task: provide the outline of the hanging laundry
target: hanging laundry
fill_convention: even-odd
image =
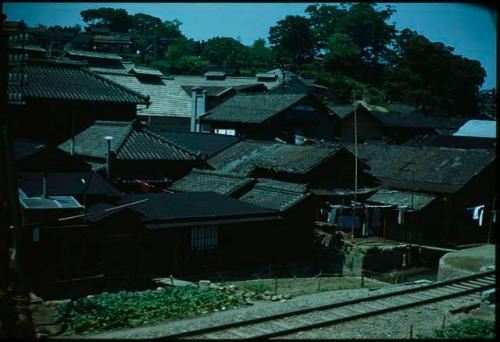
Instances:
[[[479,226],[482,226],[483,221],[484,207],[484,206],[480,209],[479,210],[478,218],[479,222]]]
[[[473,208],[473,218],[474,220],[478,220],[479,218],[480,213],[483,209],[484,210],[485,205],[479,205],[481,206],[477,206]]]
[[[337,212],[337,208],[332,207],[329,213],[328,212],[328,217],[327,222],[330,223],[335,223],[336,216]]]
[[[403,207],[399,207],[397,223],[400,225],[402,225],[404,222],[404,212],[403,214],[404,209]]]

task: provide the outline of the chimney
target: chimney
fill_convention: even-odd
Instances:
[[[193,87],[192,90],[192,98],[191,121],[191,127],[190,132],[200,132],[200,126],[199,117],[205,113],[206,109],[206,91],[199,87]]]
[[[43,198],[47,198],[47,174],[48,173],[44,172],[42,180],[42,192],[41,197]]]
[[[108,180],[110,180],[111,176],[111,161],[112,157],[111,144],[111,140],[114,138],[111,136],[107,136],[104,138],[107,142],[107,146],[106,161],[106,175]]]
[[[70,145],[70,155],[72,155],[72,157],[75,153],[75,139],[74,134],[71,138]]]

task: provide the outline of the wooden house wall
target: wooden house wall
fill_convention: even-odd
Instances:
[[[74,132],[78,133],[86,129],[96,120],[129,121],[136,118],[136,104],[107,104],[76,102],[54,101],[49,100],[45,101],[40,101],[33,99],[28,99],[26,106],[12,108],[14,118],[13,123],[14,133],[16,137],[48,141],[58,145],[71,137],[72,129],[72,117],[74,117]]]
[[[202,160],[174,161],[164,160],[128,160],[114,159],[111,164],[111,172],[112,178],[127,176],[131,177],[138,176],[136,177],[145,176],[161,176],[166,177],[170,180],[176,180],[182,178],[190,172],[192,168],[196,167],[200,168],[203,167]]]
[[[276,251],[276,241],[282,225],[274,223],[243,223],[239,224],[218,225],[218,247],[212,251],[196,253],[191,252],[191,227],[156,229],[146,231],[144,239],[145,251],[146,251],[143,269],[145,273],[165,276],[198,272],[206,272],[211,269],[234,267],[256,263],[269,261]]]
[[[357,132],[358,142],[371,139],[379,139],[385,136],[384,130],[382,126],[370,113],[363,109],[357,112],[356,115]],[[340,137],[342,141],[350,142],[354,142],[354,114],[350,114],[348,117],[344,118],[341,122]]]

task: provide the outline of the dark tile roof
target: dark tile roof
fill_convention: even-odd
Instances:
[[[79,50],[67,50],[65,53],[70,56],[84,57],[87,58],[104,59],[120,61],[122,60],[122,57],[116,54],[112,53],[97,52],[93,51]]]
[[[494,150],[473,150],[431,147],[418,147],[384,144],[358,144],[358,157],[370,167],[369,173],[381,180],[384,185],[394,188],[411,190],[414,186],[417,190],[432,192],[453,192],[457,191],[475,176],[494,161],[496,157]],[[350,151],[354,154],[354,144],[345,144]],[[413,182],[413,173],[414,169],[415,179]]]
[[[406,145],[415,146],[424,146],[445,147],[452,148],[475,149],[495,149],[497,138],[491,138],[473,137],[465,136],[442,135],[437,134],[435,135],[429,135],[422,137],[419,139],[412,139],[404,144]]]
[[[244,177],[237,174],[206,170],[200,170],[194,169],[192,172],[183,178],[177,181],[169,188],[170,190],[186,192],[214,192],[225,195],[231,195],[238,190],[254,182],[253,179]]]
[[[150,228],[162,228],[164,223],[187,223],[191,225],[223,223],[239,221],[244,222],[255,220],[257,221],[265,219],[277,219],[278,215],[275,211],[263,208],[226,196],[211,192],[181,192],[172,194],[164,193],[157,193],[130,195],[118,202],[119,205],[142,201],[129,207],[142,215],[145,222],[151,224]],[[155,223],[159,225],[154,226]]]
[[[116,153],[116,159],[151,160],[192,160],[196,158],[194,153],[144,128],[137,122],[96,121],[91,127],[78,134],[74,137],[75,145],[75,154],[88,157],[101,158],[106,158],[107,148],[107,143],[104,138],[107,136],[112,136],[111,145],[111,150]],[[65,151],[70,151],[71,138],[58,146]]]
[[[202,120],[207,121],[222,121],[252,123],[261,123],[281,112],[307,96],[307,94],[282,94],[258,93],[256,94],[238,94],[229,99],[211,110],[207,115],[203,116]]]
[[[346,117],[352,113],[353,111],[354,113],[355,106],[354,104],[350,104],[348,105],[330,105],[329,107],[338,117],[342,119]]]
[[[63,63],[44,61],[32,61],[25,65],[23,70],[27,75],[27,81],[24,85],[16,84],[9,84],[9,93],[20,93],[25,98],[47,99],[77,101],[86,101],[110,103],[124,103],[147,104],[148,100],[145,96],[141,95],[88,70],[78,65]],[[19,73],[21,66],[17,65],[13,69],[12,73]]]
[[[402,103],[392,103],[388,105],[388,107],[389,111],[403,113],[405,114],[410,113],[416,112],[418,109],[415,105],[406,104]]]
[[[443,117],[427,115],[412,112],[408,113],[388,112],[384,112],[376,110],[372,110],[371,113],[382,125],[390,127],[426,128],[438,128],[457,129],[465,123],[468,119],[453,117]]]
[[[418,210],[422,209],[428,205],[437,198],[432,195],[415,192],[414,193],[407,191],[402,191],[390,189],[381,189],[366,199],[367,202],[376,203],[399,206],[405,206],[411,209],[412,207],[412,201],[413,203],[413,209]]]
[[[234,136],[204,133],[184,132],[175,132],[156,130],[152,127],[150,129],[160,136],[161,136],[191,151],[197,152],[201,152],[202,155],[205,155],[209,158],[215,155],[221,151],[238,142],[241,138]]]
[[[342,145],[332,143],[327,146],[282,144],[250,140],[244,140],[235,144],[221,152],[214,157],[209,159],[209,164],[216,169],[225,172],[233,172],[248,176],[252,174],[255,169],[259,168],[271,170],[275,172],[280,172],[294,174],[305,174],[317,168],[342,149]]]
[[[70,196],[83,195],[86,188],[86,195],[97,195],[115,197],[122,197],[121,193],[103,179],[97,174],[93,172],[68,172],[64,173],[56,172],[49,172],[47,175],[47,194],[51,196]],[[42,192],[42,185],[43,173],[39,172],[24,172],[18,174],[18,186],[30,197],[40,196]],[[81,183],[83,178],[86,183]]]
[[[309,195],[306,191],[307,187],[305,184],[299,184],[260,178],[251,190],[242,195],[239,199],[242,201],[263,207],[283,212],[306,199]]]
[[[39,141],[28,140],[22,139],[16,139],[13,144],[13,150],[14,160],[18,161],[23,159],[31,155],[39,152],[44,150],[48,147],[46,143]]]
[[[106,218],[120,213],[124,211],[131,211],[137,215],[139,215],[127,207],[120,207],[107,203],[95,203],[88,207],[85,214],[85,220],[93,223],[98,222]]]

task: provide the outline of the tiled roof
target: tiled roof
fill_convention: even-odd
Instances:
[[[399,206],[405,206],[412,209],[412,201],[413,203],[413,209],[419,210],[422,209],[431,203],[436,197],[432,195],[414,192],[413,194],[407,191],[401,191],[389,189],[380,189],[374,194],[365,200],[369,202],[392,205]]]
[[[225,172],[234,172],[248,176],[252,174],[255,169],[259,168],[268,169],[276,172],[280,172],[296,174],[305,174],[315,169],[343,148],[338,144],[331,144],[328,146],[321,146],[311,145],[303,146],[273,143],[249,140],[244,140],[235,144],[209,159],[209,164],[216,169]]]
[[[40,151],[47,149],[47,144],[43,142],[39,141],[35,141],[22,139],[16,139],[13,144],[14,159],[17,161],[29,156]]]
[[[14,93],[21,93],[24,98],[41,98],[61,100],[82,101],[124,103],[146,104],[149,99],[137,93],[104,78],[77,65],[71,65],[62,63],[43,61],[32,61],[24,67],[23,71],[27,74],[27,81],[24,85],[16,84],[9,85],[9,92]],[[12,73],[22,72],[17,65],[13,70]]]
[[[214,192],[225,195],[230,195],[245,186],[250,184],[255,180],[235,174],[215,171],[194,169],[192,172],[183,178],[175,182],[170,188],[170,190],[188,192]]]
[[[156,76],[164,76],[164,74],[160,71],[156,69],[152,68],[142,67],[133,67],[130,71],[130,73],[133,73],[141,75]]]
[[[195,152],[199,152],[203,155],[209,158],[239,141],[240,137],[206,133],[184,132],[156,131],[152,128],[151,128],[155,133],[181,146],[183,146],[189,150]]]
[[[195,159],[194,154],[182,147],[142,127],[138,123],[107,121],[97,121],[90,127],[74,137],[74,144],[75,154],[88,157],[101,158],[106,158],[107,147],[107,143],[104,138],[107,136],[112,136],[111,145],[111,150],[116,153],[117,159],[152,160],[160,159],[167,160],[190,160]],[[58,146],[64,150],[69,152],[71,139],[70,139]]]
[[[171,222],[194,221],[203,222],[208,224],[212,221],[218,219],[233,219],[238,218],[243,222],[262,217],[276,217],[277,215],[273,210],[266,209],[226,196],[211,192],[181,192],[177,193],[157,193],[130,195],[118,202],[119,205],[122,205],[139,201],[147,200],[130,206],[131,209],[138,212],[143,215],[145,222]]]
[[[442,117],[426,115],[419,113],[412,113],[384,112],[376,110],[372,110],[371,113],[375,119],[382,123],[382,125],[390,127],[400,127],[423,128],[443,128],[458,129],[468,119],[452,117]]]
[[[243,195],[239,199],[245,202],[251,203],[262,207],[280,211],[285,211],[296,204],[304,200],[308,195],[306,191],[306,185],[272,180],[270,179],[258,179],[258,181],[251,190]]]
[[[51,196],[71,196],[82,195],[85,191],[87,195],[101,195],[115,197],[122,197],[121,193],[103,179],[97,174],[93,172],[49,172],[47,175],[47,194]],[[42,192],[42,185],[43,173],[39,172],[24,172],[18,174],[18,186],[29,196],[40,196]],[[86,183],[81,182],[83,178]]]
[[[494,149],[496,145],[497,138],[491,138],[475,137],[465,136],[445,135],[435,134],[437,135],[424,136],[416,137],[406,142],[405,141],[405,145],[414,146],[425,146],[444,147],[453,148],[476,149]]]
[[[116,54],[112,53],[96,52],[92,51],[80,50],[67,50],[66,53],[70,56],[74,56],[92,58],[105,59],[121,61],[122,57]]]
[[[222,121],[252,123],[261,123],[281,112],[307,96],[307,94],[274,94],[266,93],[258,94],[238,94],[224,102],[210,111],[208,115],[204,116],[201,120],[208,121]]]
[[[181,86],[192,87],[196,87],[196,86],[204,88],[207,87],[222,87],[226,88],[238,86],[258,84],[259,83],[264,83],[266,87],[271,88],[279,84],[279,80],[271,82],[259,82],[256,77],[236,77],[228,76],[223,80],[207,80],[205,76],[195,76],[173,75],[177,83]]]
[[[138,108],[138,115],[148,115],[169,116],[182,117],[190,117],[191,113],[191,98],[174,82],[163,77],[157,82],[142,82],[133,75],[124,75],[112,74],[108,72],[102,74],[103,77],[130,89],[145,96],[150,96],[151,103],[148,108]]]
[[[382,180],[383,184],[389,187],[410,190],[414,187],[423,191],[436,192],[454,192],[458,190],[486,167],[491,164],[496,157],[494,150],[472,150],[432,147],[418,147],[384,144],[358,144],[358,155],[361,160],[366,162],[370,168],[369,173]],[[354,154],[354,144],[345,144],[350,151]],[[413,172],[415,176],[413,181]]]

